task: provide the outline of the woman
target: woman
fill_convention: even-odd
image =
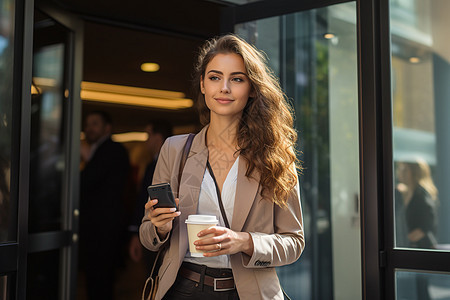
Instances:
[[[402,162],[398,163],[397,174],[399,182],[398,189],[401,193],[405,210],[405,217],[407,233],[408,247],[421,248],[436,248],[436,242],[435,236],[437,229],[437,190],[432,180],[430,168],[424,160],[419,159],[414,162]]]
[[[413,248],[421,248],[434,249],[437,245],[436,237],[437,225],[437,196],[438,192],[433,182],[429,165],[422,159],[416,159],[416,162],[399,162],[397,168],[397,176],[400,183],[397,187],[402,196],[404,208],[404,217],[406,222],[407,240],[407,245],[396,244],[399,246],[405,246]],[[426,300],[431,298],[428,287],[428,275],[418,273],[415,275],[417,299]],[[401,241],[401,236],[396,238]],[[395,226],[402,226],[400,224]]]
[[[277,80],[268,69],[263,54],[235,35],[227,35],[207,42],[201,50],[195,70],[195,86],[199,94],[198,100],[201,120],[205,126],[195,137],[182,175],[179,192],[179,211],[167,208],[152,208],[158,200],[151,200],[145,205],[146,213],[140,228],[140,237],[144,246],[156,252],[164,243],[170,243],[159,271],[160,282],[156,299],[177,299],[283,299],[283,294],[274,267],[293,263],[299,258],[304,248],[304,238],[294,146],[297,134],[292,128],[293,118]],[[167,139],[161,150],[152,184],[169,182],[175,191],[178,186],[177,177],[182,151],[188,136],[182,135]],[[197,249],[205,252],[202,258],[191,257],[189,252],[185,220],[191,214],[217,215],[220,224],[200,232],[199,237],[212,234],[214,236],[195,241]],[[226,227],[218,205],[220,194],[230,228]],[[221,291],[213,291],[220,285]]]

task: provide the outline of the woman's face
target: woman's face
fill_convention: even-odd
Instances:
[[[407,164],[399,162],[397,166],[397,179],[402,183],[408,184],[411,182],[412,178],[412,173],[410,168]]]
[[[231,117],[241,117],[244,109],[251,94],[251,84],[242,58],[239,54],[230,53],[228,54],[218,54],[210,61],[206,67],[204,78],[201,79],[200,86],[202,94],[204,94],[207,107],[211,110],[211,119],[213,115]]]

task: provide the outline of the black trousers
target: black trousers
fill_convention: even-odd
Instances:
[[[236,289],[225,291],[214,291],[213,287],[190,280],[178,274],[175,282],[163,298],[163,300],[210,300],[208,299],[216,300],[238,300],[239,297]],[[209,268],[203,265],[199,265],[190,263],[183,263],[183,266],[204,276],[205,274],[216,278],[225,277],[232,277],[232,273],[231,269],[227,269]],[[203,282],[203,277],[200,281]]]

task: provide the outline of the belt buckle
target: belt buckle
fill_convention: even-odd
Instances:
[[[214,278],[214,291],[227,291],[235,289],[235,285],[234,281],[233,282],[233,287],[231,288],[221,288],[223,289],[217,288],[216,284],[218,280],[219,281],[228,280],[232,280],[234,279],[232,278],[234,277],[228,277],[224,278]]]

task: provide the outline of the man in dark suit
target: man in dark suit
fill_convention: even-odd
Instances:
[[[152,183],[153,174],[155,169],[159,152],[166,138],[172,135],[172,127],[169,123],[162,121],[151,121],[146,127],[146,131],[148,135],[148,138],[146,142],[146,147],[148,151],[154,155],[153,159],[147,166],[141,185],[135,207],[134,212],[129,225],[128,230],[131,234],[129,246],[129,255],[133,261],[138,262],[144,258],[144,262],[148,269],[151,265],[155,255],[151,253],[143,247],[139,240],[138,233],[141,222],[144,215],[144,207],[148,199],[147,187]]]
[[[105,112],[97,111],[86,115],[84,131],[86,142],[80,151],[84,162],[84,168],[81,172],[80,179],[80,264],[85,273],[88,299],[113,299],[114,285],[114,275],[120,251],[120,238],[124,228],[124,191],[128,181],[130,165],[127,150],[119,143],[112,141],[111,136],[112,125],[111,118]]]

